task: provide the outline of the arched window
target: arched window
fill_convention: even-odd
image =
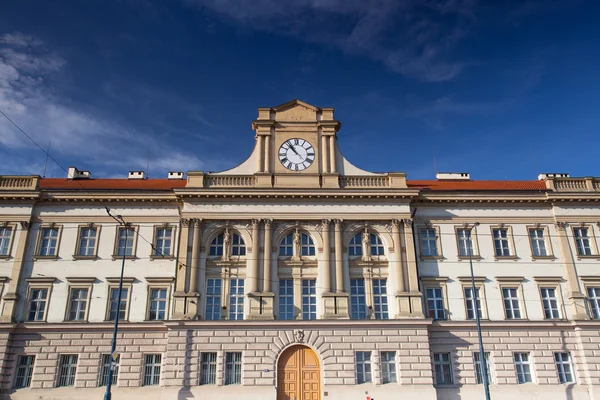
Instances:
[[[301,255],[304,256],[315,256],[316,253],[314,243],[312,239],[308,234],[302,233],[301,236]]]
[[[279,256],[285,256],[283,257],[294,256],[316,256],[316,249],[314,243],[312,239],[308,234],[304,233],[300,233],[300,247],[297,251],[301,254],[294,254],[294,233],[290,233],[290,234],[283,238],[280,243],[279,250]]]
[[[290,232],[290,234],[283,238],[283,239],[280,244],[279,249],[279,256],[292,256],[293,254],[293,236]]]
[[[230,244],[231,248],[231,256],[246,256],[246,250],[245,243],[243,239],[240,235],[234,233]],[[209,256],[223,256],[224,252],[224,234],[222,233],[214,238],[209,247]]]
[[[360,233],[356,235],[355,235],[351,240],[348,247],[348,255],[351,256],[362,256],[362,237]]]
[[[374,256],[381,256],[385,255],[384,247],[380,237],[372,233],[370,235],[370,241],[371,255]]]

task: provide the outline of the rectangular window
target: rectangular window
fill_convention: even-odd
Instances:
[[[45,315],[45,311],[48,294],[48,288],[31,288],[29,294],[30,295],[29,302],[29,306],[27,316],[27,321],[44,321]]]
[[[493,235],[495,251],[495,255],[501,257],[506,257],[511,255],[509,244],[509,234],[508,229],[504,228],[499,228],[497,229],[493,229]]]
[[[226,358],[225,363],[225,385],[241,384],[242,357],[242,352],[226,352],[225,354]]]
[[[234,234],[232,238],[232,243],[231,254],[234,256],[245,256],[246,254],[246,247],[244,242],[241,236]]]
[[[278,318],[281,320],[291,320],[295,319],[295,313],[293,289],[293,279],[281,279],[279,282],[279,309]]]
[[[160,381],[162,354],[145,354],[144,365],[143,386],[159,385]]]
[[[157,320],[166,320],[167,294],[167,288],[151,288],[150,291],[149,307],[149,311],[148,320],[154,321]]]
[[[117,249],[116,256],[133,256],[135,230],[134,228],[130,228],[118,227],[118,234]]]
[[[57,256],[57,246],[58,240],[59,228],[42,228],[41,232],[41,236],[40,245],[38,253],[39,256]]]
[[[514,353],[514,359],[517,378],[519,384],[529,383],[532,382],[531,368],[530,361],[530,357],[529,353]]]
[[[100,373],[99,387],[107,386],[108,381],[109,373],[112,367],[113,367],[112,362],[112,358],[110,354],[103,354],[102,356],[101,375]],[[113,373],[111,381],[112,386],[117,384],[119,368],[120,356],[121,355],[117,355],[114,365]]]
[[[502,292],[505,312],[506,319],[518,319],[522,318],[520,308],[520,301],[518,295],[518,288],[502,288]]]
[[[529,232],[530,239],[533,257],[542,257],[548,255],[544,234],[544,229],[540,228],[530,229]]]
[[[110,288],[109,309],[108,320],[114,321],[117,313],[117,307],[119,296],[119,288]],[[126,316],[128,295],[128,288],[122,288],[121,293],[121,299],[120,306],[118,312],[118,316],[119,320],[125,320]]]
[[[156,228],[156,242],[154,247],[154,251],[153,255],[160,257],[167,257],[171,255],[172,236],[172,232],[173,232],[172,228]]]
[[[200,385],[212,385],[216,384],[217,353],[213,352],[207,353],[201,353],[200,372]]]
[[[97,228],[93,227],[80,228],[79,244],[77,252],[77,256],[94,256],[95,254],[97,235]]]
[[[383,383],[388,383],[397,382],[396,371],[396,353],[393,351],[382,351],[381,354],[381,363],[382,377]]]
[[[421,244],[421,251],[423,256],[438,256],[437,241],[437,234],[436,229],[430,228],[420,230]]]
[[[540,288],[544,312],[545,319],[556,319],[560,318],[560,315],[558,307],[558,300],[556,296],[556,288]]]
[[[0,256],[9,256],[10,245],[12,236],[12,231],[14,230],[10,227],[1,227],[0,230]]]
[[[229,320],[244,320],[244,279],[231,279],[229,301]]]
[[[72,288],[70,292],[69,303],[68,321],[86,321],[87,305],[88,301],[89,289],[85,288]]]
[[[588,299],[590,303],[591,318],[596,319],[600,319],[600,287],[591,287],[587,289],[588,295]]]
[[[368,383],[372,382],[371,365],[371,351],[356,351],[356,368],[357,384]]]
[[[428,316],[436,320],[446,320],[446,313],[444,303],[443,292],[442,288],[427,288],[426,290],[427,304]]]
[[[570,353],[555,353],[554,355],[556,366],[557,371],[559,378],[560,383],[564,384],[567,383],[574,383],[574,379],[571,361]]]
[[[471,238],[472,233],[471,229],[456,229],[457,240],[458,244],[459,256],[465,256],[474,255],[474,251],[472,237]]]
[[[388,308],[387,285],[387,279],[373,279],[372,283],[373,285],[374,314],[376,319],[380,320],[389,318]]]
[[[316,279],[303,279],[302,282],[302,315],[304,320],[312,320],[316,319]]]
[[[436,384],[440,385],[445,384],[452,384],[453,382],[452,365],[450,357],[450,353],[434,353],[433,356],[434,372]]]
[[[590,238],[588,228],[586,227],[579,228],[574,228],[573,231],[576,244],[577,254],[580,256],[588,256],[592,255],[592,251]]]
[[[365,292],[365,283],[364,279],[350,279],[350,297],[351,315],[351,319],[366,319],[367,317],[366,299]]]
[[[481,305],[480,288],[476,288],[475,293],[475,300],[474,302],[472,287],[465,287],[464,292],[466,305],[467,319],[476,319],[475,311],[475,307],[474,303],[476,303],[476,308],[480,319],[483,318],[482,310]]]
[[[206,299],[205,320],[221,320],[221,306],[222,284],[222,280],[218,278],[207,278],[206,295]]]
[[[476,374],[476,380],[477,384],[483,384],[483,379],[481,359],[481,352],[473,352],[474,365]],[[489,352],[484,353],[486,372],[487,380],[490,385],[491,383],[491,372],[489,360]]]
[[[35,356],[31,355],[21,355],[17,357],[14,386],[12,386],[16,389],[30,387],[34,364],[35,360]]]
[[[62,355],[60,358],[58,376],[57,387],[62,387],[73,386],[74,384],[76,373],[78,357],[77,355]]]

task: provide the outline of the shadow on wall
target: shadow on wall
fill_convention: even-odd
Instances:
[[[194,399],[195,397],[191,391],[190,388],[192,384],[191,379],[190,372],[191,364],[189,361],[184,364],[183,379],[184,386],[178,391],[177,400],[181,400]],[[192,360],[192,356],[191,356],[193,345],[192,346],[193,330],[187,330],[186,335],[186,355],[185,360]]]
[[[450,353],[450,357],[452,365],[452,370],[453,384],[441,385],[434,384],[436,392],[436,398],[439,400],[461,400],[461,390],[463,383],[462,371],[459,367],[459,351],[471,348],[475,344],[449,332],[444,330],[437,331],[433,328],[430,332],[430,348],[433,353]],[[431,356],[434,382],[436,382],[436,370],[433,364],[433,355]],[[463,332],[470,332],[468,328]]]

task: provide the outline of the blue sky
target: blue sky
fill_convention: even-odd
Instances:
[[[296,98],[321,107],[336,107],[336,117],[343,123],[338,142],[345,157],[358,166],[371,171],[405,171],[410,179],[433,179],[435,164],[438,171],[469,171],[473,179],[535,179],[539,172],[567,172],[574,176],[600,176],[598,149],[600,145],[600,31],[598,3],[592,1],[388,0],[131,0],[49,1],[5,0],[0,13],[0,108],[45,148],[50,143],[51,154],[63,165],[91,170],[94,177],[125,177],[129,170],[145,169],[150,158],[149,177],[165,177],[168,170],[223,170],[245,160],[254,144],[251,122],[257,115],[256,107],[274,106]],[[0,174],[43,174],[45,156],[0,115]],[[64,172],[50,163],[46,176],[65,176]]]

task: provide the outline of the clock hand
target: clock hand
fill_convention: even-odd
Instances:
[[[293,145],[290,146],[290,147],[295,154],[299,156],[301,155],[295,150],[295,149]]]

